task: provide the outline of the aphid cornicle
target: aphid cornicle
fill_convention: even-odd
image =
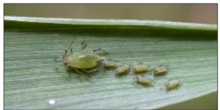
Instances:
[[[150,78],[145,78],[140,76],[136,76],[136,82],[141,84],[144,85],[149,85],[153,82],[152,81]]]
[[[116,71],[118,75],[121,74],[128,72],[130,68],[130,65],[126,64],[125,64],[121,66],[120,65],[117,69],[116,67]]]
[[[132,69],[135,73],[139,73],[146,72],[148,70],[148,66],[144,64],[139,64],[134,66],[133,65]]]
[[[180,83],[180,81],[178,80],[170,80],[166,82],[165,87],[168,89],[166,90],[170,90],[178,87]]]
[[[83,46],[84,44],[82,51],[73,53],[73,50],[71,49],[70,48],[71,52],[71,56],[67,57],[67,51],[71,46],[73,42],[72,42],[68,48],[66,51],[65,49],[65,53],[62,59],[63,63],[66,66],[66,70],[68,67],[71,67],[75,69],[75,71],[84,75],[83,73],[90,73],[102,68],[102,67],[97,68],[93,68],[95,67],[99,64],[101,64],[104,58],[99,56],[96,52],[96,51],[101,50],[105,52],[106,53],[108,53],[100,48],[95,50],[90,51],[86,50],[83,50],[86,48],[87,44],[82,43]],[[83,71],[84,72],[79,71],[79,69]],[[55,62],[56,60],[56,59],[59,57],[55,58]]]
[[[159,66],[154,68],[154,70],[153,70],[155,75],[159,75],[163,74],[167,72],[167,67],[163,65],[161,65]]]

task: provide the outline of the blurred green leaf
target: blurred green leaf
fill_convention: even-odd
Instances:
[[[4,99],[5,109],[54,109],[67,108],[76,109],[84,108],[91,109],[120,109],[137,108],[152,109],[196,98],[217,91],[217,25],[157,21],[121,20],[98,20],[51,18],[17,17],[9,16],[5,16],[4,25]],[[100,56],[117,60],[117,64],[129,64],[134,65],[140,62],[150,65],[151,70],[158,65],[164,64],[169,66],[169,72],[164,76],[153,77],[153,74],[146,73],[145,76],[152,78],[155,82],[153,86],[145,87],[141,85],[133,83],[136,75],[130,71],[127,75],[120,77],[115,77],[115,70],[101,70],[97,72],[91,73],[91,78],[87,79],[83,76],[79,76],[73,73],[65,72],[65,68],[60,57],[59,62],[54,62],[54,58],[65,50],[73,40],[74,35],[79,28],[81,29],[77,35],[73,45],[76,46],[82,42],[89,43],[86,49],[91,50],[95,49],[93,45],[100,47],[110,53],[106,55],[99,52]],[[177,89],[167,92],[164,87],[164,83],[170,79],[179,79],[183,85]],[[49,103],[51,99],[56,101],[53,105]],[[74,48],[74,52],[80,51],[80,48]],[[62,69],[56,71],[57,67]]]

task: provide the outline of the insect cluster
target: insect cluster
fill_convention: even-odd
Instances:
[[[154,75],[154,79],[157,76],[161,76],[166,74],[168,71],[167,66],[163,65],[160,65],[156,67],[153,69],[149,70],[149,66],[145,64],[141,63],[140,63],[136,65],[134,65],[131,69],[130,66],[131,65],[125,64],[116,68],[116,75],[119,74],[124,74],[131,70],[133,71],[133,73],[137,74],[141,74],[142,72],[142,75],[139,75],[135,77],[136,83],[146,86],[152,85],[153,80],[147,77],[146,79],[143,75],[143,73],[150,72],[152,72],[153,70]],[[166,88],[168,92],[169,90],[177,88],[180,84],[180,82],[181,81],[173,79],[175,80],[169,80],[165,83],[164,87],[165,85]]]
[[[95,52],[98,51],[102,51],[106,54],[108,54],[106,51],[100,48],[93,50],[89,51],[84,49],[87,47],[87,44],[81,43],[82,49],[80,52],[73,52],[73,49],[70,49],[72,43],[71,43],[67,50],[64,50],[64,54],[62,58],[62,61],[65,66],[67,71],[69,67],[74,68],[77,73],[84,75],[87,77],[90,76],[87,74],[104,68],[105,69],[115,69],[116,74],[114,75],[123,75],[129,72],[129,71],[133,71],[133,73],[137,74],[141,74],[148,72],[152,72],[154,73],[154,77],[164,75],[168,72],[167,66],[163,65],[160,65],[150,70],[148,65],[141,63],[131,66],[132,65],[128,64],[119,65],[119,67],[115,61],[111,59],[107,59],[103,57],[101,57]],[[152,85],[153,80],[149,78],[145,78],[143,75],[141,76],[139,76],[139,75],[135,77],[136,81],[134,82],[141,84],[145,86]],[[169,81],[165,83],[165,87],[169,90],[176,88],[180,85],[180,81],[178,80],[167,80]],[[71,54],[68,58],[67,55],[67,51],[70,50],[71,52]],[[56,61],[59,56],[55,58],[55,62]]]

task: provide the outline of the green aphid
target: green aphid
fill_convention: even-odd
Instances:
[[[130,68],[130,65],[126,64],[123,65],[116,68],[116,72],[118,75],[121,74],[128,72]]]
[[[116,66],[116,65],[115,61],[111,60],[107,60],[105,59],[102,63],[105,69],[106,68],[115,68]]]
[[[66,70],[68,67],[71,67],[75,69],[75,71],[84,75],[84,73],[89,73],[93,72],[102,68],[102,66],[98,67],[95,67],[99,64],[101,64],[104,58],[99,56],[96,52],[96,51],[101,50],[106,53],[108,53],[100,48],[95,50],[90,51],[88,50],[83,50],[86,48],[87,44],[82,43],[81,45],[83,45],[82,51],[78,52],[74,52],[74,54],[72,49],[69,50],[71,50],[71,54],[68,58],[67,55],[67,51],[69,49],[73,42],[72,42],[67,50],[66,51],[65,49],[65,53],[62,59],[63,63],[66,66]],[[84,72],[82,72],[78,70],[82,70]],[[59,57],[55,58],[55,62],[56,60],[56,59]]]
[[[180,81],[175,79],[173,80],[168,80],[165,85],[165,87],[168,89],[166,90],[170,90],[176,88],[180,85]]]
[[[133,65],[132,70],[136,73],[142,73],[147,71],[148,70],[148,66],[144,64],[139,64],[134,66]]]
[[[166,66],[162,65],[155,67],[154,70],[153,70],[155,75],[161,75],[167,72],[168,71]]]
[[[152,84],[152,80],[149,78],[145,78],[140,76],[136,76],[136,82],[146,86],[147,85],[151,85]]]

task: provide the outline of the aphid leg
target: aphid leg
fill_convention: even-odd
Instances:
[[[182,86],[183,84],[184,83],[179,83],[179,85],[177,86]]]
[[[87,46],[87,44],[85,44],[82,49],[83,51]]]
[[[86,78],[89,78],[89,76],[81,72],[76,68],[74,68],[76,72],[82,75],[86,76]]]
[[[107,54],[109,53],[104,50],[100,48],[97,49],[93,50],[93,52],[95,52],[101,50],[106,54]]]
[[[132,82],[132,84],[136,83],[137,85],[137,81],[133,81],[135,82]]]
[[[98,68],[96,68],[92,70],[88,70],[82,69],[84,72],[89,73],[99,70],[103,68],[103,65],[102,65]],[[103,59],[102,59],[98,61],[95,62],[99,63],[103,61]]]
[[[132,84],[136,83],[137,85],[136,77],[132,78],[136,81],[132,82]]]
[[[151,72],[149,74],[151,75],[154,69],[150,69],[147,71]]]
[[[71,47],[70,52],[71,50],[71,54],[73,54],[73,49]]]

